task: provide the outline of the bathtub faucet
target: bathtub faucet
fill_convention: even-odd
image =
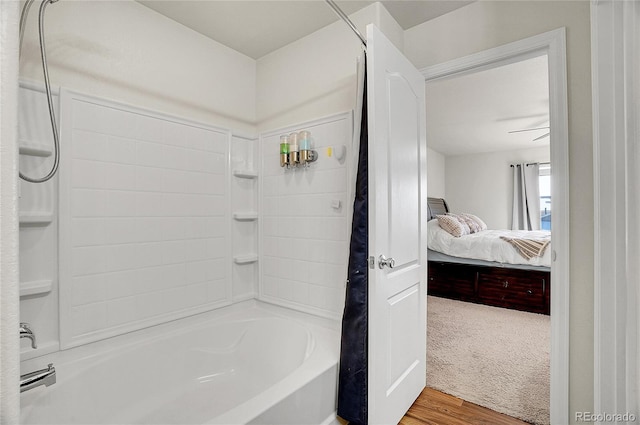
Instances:
[[[51,362],[48,366],[48,368],[39,370],[22,375],[20,381],[20,392],[28,391],[29,390],[42,385],[49,386],[56,383],[56,371]]]
[[[29,338],[31,341],[31,345],[33,349],[36,349],[37,347],[35,335],[31,329],[30,330],[30,325],[27,323],[20,323],[19,332],[20,334],[20,338]]]

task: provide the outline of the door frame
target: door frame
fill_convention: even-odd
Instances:
[[[640,227],[635,219],[640,211],[640,170],[638,166],[639,151],[637,144],[640,137],[640,122],[638,118],[640,97],[640,78],[638,44],[640,37],[640,6],[637,2],[599,1],[591,0],[591,31],[594,185],[594,413],[630,413],[637,416],[640,405],[640,313],[638,306],[640,299],[640,266],[637,261],[640,251]]]
[[[18,140],[17,136],[18,74],[19,65],[18,52],[18,32],[19,2],[1,2],[0,7],[0,200],[0,283],[0,309],[2,313],[2,319],[0,323],[0,371],[0,391],[2,395],[0,399],[1,423],[19,423],[20,410],[19,375],[19,364],[20,360],[18,332],[19,320],[19,245],[18,194],[19,183],[18,176]]]
[[[569,287],[570,278],[569,257],[570,252],[569,237],[569,154],[566,49],[566,32],[564,27],[551,31],[442,63],[420,69],[427,82],[458,75],[462,75],[480,71],[546,54],[548,58],[549,86],[550,140],[550,149],[552,168],[553,218],[552,263],[551,267],[553,280],[551,301],[550,412],[551,423],[568,423],[570,419],[569,402]]]

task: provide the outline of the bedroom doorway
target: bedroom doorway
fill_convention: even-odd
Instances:
[[[548,139],[547,161],[541,149],[530,147],[529,156],[537,149],[541,156],[537,157],[525,156],[523,162],[538,162],[543,164],[541,175],[551,174],[550,191],[553,195],[553,238],[548,254],[552,260],[550,266],[553,283],[551,287],[550,308],[550,423],[563,423],[569,421],[568,396],[568,316],[569,284],[568,171],[568,132],[564,28],[444,63],[422,69],[428,88],[431,83],[442,83],[455,78],[469,76],[466,80],[470,84],[485,71],[520,67],[521,75],[536,67],[547,71],[548,91],[547,111],[519,112],[505,102],[502,106],[502,119],[494,119],[503,132],[531,142]],[[452,207],[452,212],[472,212],[463,210],[471,198],[487,197],[473,187],[500,185],[494,177],[481,175],[468,179],[458,176],[453,178],[459,181],[445,181],[444,163],[461,169],[474,166],[473,154],[465,159],[458,151],[456,161],[446,161],[433,149],[428,129],[427,133],[429,150],[429,189],[440,186],[441,190],[428,195],[445,198]],[[505,207],[511,200],[498,199],[496,195],[489,195],[477,215],[489,217],[492,223],[508,223],[510,228],[510,207]],[[458,135],[462,145],[471,145],[474,139],[468,127],[464,130],[454,125],[449,125],[454,131],[462,131]],[[481,98],[495,100],[506,93],[485,90]],[[443,120],[427,108],[427,128],[433,120],[441,124]],[[457,195],[450,191],[466,184],[468,190],[466,195]],[[475,153],[475,162],[488,161],[486,157]],[[456,156],[455,150],[463,147],[448,146]],[[533,389],[521,388],[523,395]],[[455,92],[448,101],[455,102]],[[447,170],[446,176],[450,176],[453,170]],[[486,344],[489,349],[497,344]],[[429,103],[429,87],[426,99]],[[489,147],[485,152],[496,149]],[[547,173],[547,166],[553,170]]]

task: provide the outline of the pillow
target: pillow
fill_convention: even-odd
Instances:
[[[480,227],[480,225],[468,217],[463,214],[454,214],[458,220],[459,220],[469,226],[469,233],[476,233],[482,230]]]
[[[472,214],[466,213],[462,213],[461,215],[468,219],[469,219],[476,223],[480,228],[478,231],[485,230],[487,229],[487,225],[481,219],[476,216]]]
[[[469,234],[474,233],[480,230],[478,225],[477,224],[477,223],[470,219],[465,217],[461,214],[458,214],[448,213],[446,214],[454,217],[460,222],[463,227],[464,232],[462,233],[465,234]]]
[[[455,216],[451,215],[436,215],[438,222],[439,226],[450,234],[455,237],[459,237],[465,234],[465,228],[459,220]]]

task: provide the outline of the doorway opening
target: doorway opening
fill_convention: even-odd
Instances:
[[[537,163],[541,166],[540,179],[550,178],[550,194],[544,196],[553,196],[553,237],[547,254],[551,257],[548,267],[553,278],[549,290],[550,332],[547,336],[549,342],[549,415],[547,419],[552,423],[568,421],[568,288],[569,280],[568,257],[568,146],[565,47],[564,30],[560,29],[445,63],[422,69],[427,83],[427,144],[429,148],[429,197],[446,198],[452,213],[472,213],[469,209],[473,208],[481,219],[483,214],[493,227],[510,228],[511,199],[504,200],[504,187],[513,186],[513,180],[509,181],[509,172],[499,165],[500,161],[507,161],[507,169],[512,162]],[[460,93],[471,91],[478,93],[472,100],[497,103],[493,108],[503,116],[492,120],[503,133],[521,136],[531,142],[547,139],[547,160],[543,156],[535,157],[535,147],[523,157],[502,155],[500,160],[490,157],[489,152],[499,152],[495,147],[465,155],[459,149],[468,148],[478,138],[472,129],[454,125],[438,116],[448,103],[456,103],[455,91],[450,91],[450,97],[440,102],[436,108],[429,108],[429,90],[456,80],[467,81],[470,86],[462,87]],[[521,67],[519,77],[525,77],[525,70],[535,67],[536,61],[539,68],[547,71],[547,111],[520,111],[506,100],[511,92],[487,87],[476,90],[482,82],[476,81],[482,74]],[[547,199],[538,194],[540,205],[539,225],[543,226],[551,217]],[[441,140],[446,137],[430,130],[439,125],[450,133],[458,133],[458,142]],[[496,348],[496,340],[485,334],[485,345],[490,348]],[[481,187],[502,187],[500,197],[496,191],[481,191]],[[476,270],[474,291],[483,279]],[[469,104],[457,104],[457,112],[462,114]],[[445,144],[440,149],[449,150],[446,155],[437,151],[438,143]],[[497,171],[504,177],[506,172],[506,183],[499,183]],[[496,364],[494,375],[500,375],[502,365]],[[427,278],[430,285],[437,276],[437,271]],[[460,275],[449,275],[448,281],[460,280]],[[532,389],[520,388],[522,396]],[[525,95],[513,92],[514,100]],[[547,164],[553,167],[545,178]],[[429,333],[435,335],[438,330],[432,330],[428,322]],[[478,173],[482,167],[492,172]],[[520,276],[526,277],[528,272],[520,270]],[[482,113],[489,114],[491,108],[487,107]],[[503,75],[503,83],[510,83]],[[473,304],[474,308],[484,306]],[[520,353],[527,348],[520,347]],[[427,376],[427,386],[431,386]],[[484,116],[485,121],[491,118]]]

